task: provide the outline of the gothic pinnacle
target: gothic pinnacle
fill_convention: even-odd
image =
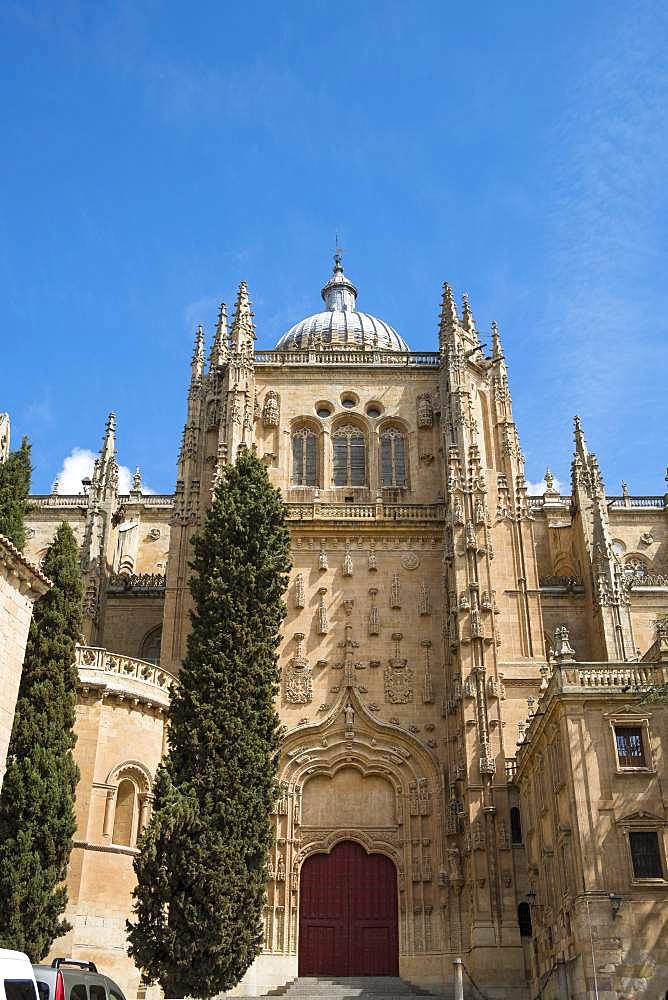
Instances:
[[[227,359],[229,348],[229,339],[226,306],[223,301],[220,306],[214,339],[211,350],[209,361],[209,370],[211,371],[218,367],[223,365]]]
[[[492,359],[499,359],[503,357],[503,350],[498,326],[496,321],[492,321],[491,328],[492,350]]]
[[[253,315],[246,282],[242,281],[239,287],[236,301],[231,333],[231,347],[235,352],[252,354],[253,346],[255,338],[255,331],[253,321]]]
[[[200,324],[197,328],[191,365],[192,379],[193,381],[202,375],[204,364],[204,335],[202,326]]]
[[[469,301],[468,294],[464,292],[462,300],[463,301],[462,310],[462,326],[466,331],[468,333],[474,336],[477,336],[477,330],[472,310]]]
[[[444,338],[447,334],[451,334],[459,325],[459,320],[456,303],[450,285],[444,281],[440,313],[439,330],[441,345],[443,348]]]

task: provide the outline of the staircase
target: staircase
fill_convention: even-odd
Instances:
[[[433,997],[437,995],[415,986],[397,977],[362,977],[356,978],[322,977],[316,978],[300,977],[284,986],[272,991],[260,1000],[269,1000],[269,998],[287,998],[287,1000],[368,1000],[415,1000],[420,997]]]

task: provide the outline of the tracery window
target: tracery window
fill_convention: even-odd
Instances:
[[[332,434],[333,456],[333,482],[335,486],[364,486],[366,481],[366,446],[363,432],[358,427],[351,425],[346,425],[336,429]]]
[[[383,488],[399,488],[407,486],[405,446],[405,437],[398,428],[391,427],[384,430],[380,435],[381,449],[381,483]]]
[[[293,432],[292,439],[292,484],[296,486],[317,486],[317,463],[316,434],[312,429],[304,427]]]

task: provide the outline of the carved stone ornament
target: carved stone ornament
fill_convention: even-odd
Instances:
[[[148,535],[150,539],[155,540],[159,539],[161,536],[161,529],[157,527],[154,527],[149,530]]]
[[[278,427],[280,422],[280,398],[278,393],[274,390],[269,389],[266,393],[262,410],[262,423],[265,428],[269,428]]]
[[[407,660],[403,659],[392,658],[385,669],[384,676],[385,700],[391,704],[405,704],[413,701],[413,669],[407,666]]]
[[[401,601],[400,580],[399,575],[395,573],[393,576],[391,585],[390,606],[393,609],[401,609]]]
[[[303,573],[299,572],[295,578],[295,606],[297,609],[301,609],[305,607],[305,593]]]
[[[353,561],[350,549],[346,547],[343,564],[343,575],[349,577],[353,576]]]
[[[433,406],[430,394],[421,394],[417,399],[417,424],[419,428],[431,428],[433,424]]]
[[[303,641],[305,637],[303,633],[296,633],[295,638],[297,645],[295,655],[289,662],[285,675],[285,688],[286,700],[293,704],[309,704],[312,700],[312,672],[308,661],[303,655]]]
[[[329,630],[329,626],[327,613],[327,609],[325,603],[325,596],[327,592],[327,588],[321,587],[318,592],[319,594],[318,617],[318,635],[326,635]]]
[[[400,559],[400,563],[403,568],[410,571],[417,569],[420,564],[419,556],[414,552],[405,552]]]
[[[368,558],[368,571],[373,572],[377,571],[377,557],[375,552],[373,549],[369,551]]]

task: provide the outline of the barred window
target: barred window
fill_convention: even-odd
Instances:
[[[397,428],[389,428],[381,433],[381,483],[383,488],[395,488],[407,486],[406,478],[405,436]]]
[[[316,486],[317,474],[316,445],[316,436],[313,430],[306,428],[301,428],[292,434],[292,457],[293,461],[292,484],[296,486]]]
[[[521,815],[518,807],[514,806],[510,810],[511,832],[511,842],[514,844],[522,844],[523,839],[522,836]]]
[[[364,486],[366,481],[366,451],[364,435],[360,429],[350,424],[337,429],[332,435],[333,449],[333,481],[335,486]]]
[[[629,836],[634,878],[663,878],[663,871],[658,838],[658,834],[654,831],[644,831],[640,832],[630,832]]]
[[[646,767],[646,761],[641,727],[615,727],[615,737],[618,759],[620,767]]]

